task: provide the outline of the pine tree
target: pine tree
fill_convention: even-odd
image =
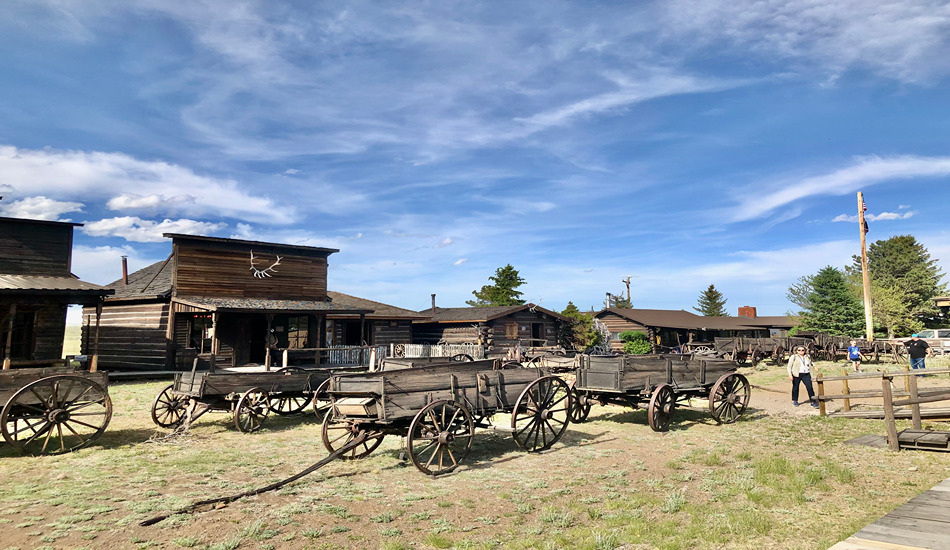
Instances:
[[[482,286],[480,290],[471,292],[477,299],[465,301],[469,306],[498,306],[521,305],[525,304],[525,300],[521,299],[523,293],[515,289],[526,282],[520,277],[518,272],[509,264],[497,269],[494,276],[488,277],[495,284]]]
[[[857,336],[863,333],[864,326],[862,306],[842,271],[831,266],[827,266],[810,278],[811,290],[807,297],[809,308],[802,312],[798,330],[818,331],[840,336]]]
[[[609,306],[607,307],[626,309],[631,309],[633,306],[631,301],[622,292],[616,294],[608,293],[608,300]]]
[[[705,316],[729,316],[724,307],[727,301],[722,294],[711,283],[708,288],[699,295],[697,306],[694,310]]]
[[[561,314],[571,319],[571,323],[565,323],[561,325],[561,333],[559,336],[559,342],[564,348],[571,349],[585,350],[600,343],[602,339],[600,333],[593,329],[593,318],[592,314],[582,312],[571,302],[569,302]]]

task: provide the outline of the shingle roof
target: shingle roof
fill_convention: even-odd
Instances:
[[[98,285],[82,281],[76,277],[0,274],[0,291],[20,291],[24,290],[35,291],[89,291],[99,295],[107,295],[112,293]]]
[[[427,318],[414,322],[419,323],[449,323],[472,322],[486,322],[519,312],[528,309],[546,314],[562,320],[567,320],[564,316],[557,313],[532,304],[511,306],[491,306],[456,308],[435,308],[435,314],[431,308],[419,311]]]
[[[176,302],[197,307],[211,311],[229,310],[234,311],[269,311],[280,312],[284,311],[307,312],[322,312],[368,313],[372,311],[362,310],[350,306],[323,301],[287,300],[282,300],[251,298],[219,298],[200,296],[178,296],[172,300]]]
[[[599,313],[610,312],[616,314],[645,326],[685,329],[720,330],[749,330],[754,328],[773,327],[789,328],[797,324],[797,318],[785,316],[763,316],[754,318],[742,317],[727,317],[701,316],[682,310],[627,309],[623,308],[610,308]]]
[[[366,318],[387,319],[421,319],[426,317],[426,315],[409,310],[386,304],[333,291],[328,291],[327,294],[334,304],[350,306],[358,309],[367,310],[372,310],[373,314],[368,314]]]
[[[124,285],[121,279],[108,284],[106,288],[114,289],[115,293],[112,299],[146,298],[165,297],[170,295],[172,288],[172,282],[173,260],[163,260],[129,274],[129,285]]]

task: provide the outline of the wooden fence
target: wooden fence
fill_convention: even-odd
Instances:
[[[389,348],[390,357],[413,358],[444,357],[450,357],[461,354],[466,354],[477,360],[485,358],[485,351],[483,347],[477,344],[466,344],[391,344]]]
[[[842,400],[842,411],[831,414],[833,416],[859,418],[885,418],[886,404],[885,388],[892,397],[913,397],[912,390],[916,392],[917,376],[950,374],[950,369],[915,369],[913,370],[889,371],[862,373],[849,373],[845,370],[841,376],[829,376],[817,375],[815,381],[820,415],[827,415],[826,402],[834,400]],[[852,391],[849,383],[861,380],[881,380],[882,390],[870,389]],[[884,400],[880,409],[852,410],[853,400]],[[924,414],[929,418],[950,418],[950,409],[931,409]],[[829,382],[841,382],[842,394],[826,394],[825,384]],[[894,390],[893,381],[903,379],[903,390]],[[950,392],[950,388],[927,388],[927,394],[940,391]],[[896,416],[906,418],[910,417],[910,411],[896,411]]]

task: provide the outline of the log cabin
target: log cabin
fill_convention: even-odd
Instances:
[[[423,316],[411,311],[327,290],[327,258],[335,249],[178,234],[164,234],[173,241],[170,257],[128,275],[106,286],[116,292],[103,305],[100,341],[100,362],[113,370],[183,370],[191,368],[195,360],[220,367],[273,364],[275,350],[288,350],[292,363],[307,360],[312,364],[322,359],[316,349],[336,345],[370,345],[410,341],[413,321]],[[92,310],[84,310],[83,348],[91,346]]]
[[[433,294],[433,304],[428,310],[419,311],[427,318],[413,321],[413,344],[476,344],[484,347],[489,358],[503,356],[518,347],[556,347],[561,324],[571,322],[567,317],[533,304],[510,306],[495,306],[452,308],[436,308]]]
[[[58,366],[64,364],[63,351],[67,309],[70,304],[82,305],[90,309],[91,326],[90,369],[94,371],[98,368],[95,343],[95,328],[98,324],[98,313],[104,297],[110,295],[112,291],[91,283],[83,282],[71,273],[73,237],[74,228],[83,225],[77,223],[9,218],[0,218],[0,317],[0,347],[2,351],[2,368]]]

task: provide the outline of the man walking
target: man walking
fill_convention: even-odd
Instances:
[[[910,357],[910,364],[912,369],[925,369],[925,357],[932,355],[932,349],[926,341],[919,339],[918,334],[914,333],[911,337],[904,345],[908,352]]]

